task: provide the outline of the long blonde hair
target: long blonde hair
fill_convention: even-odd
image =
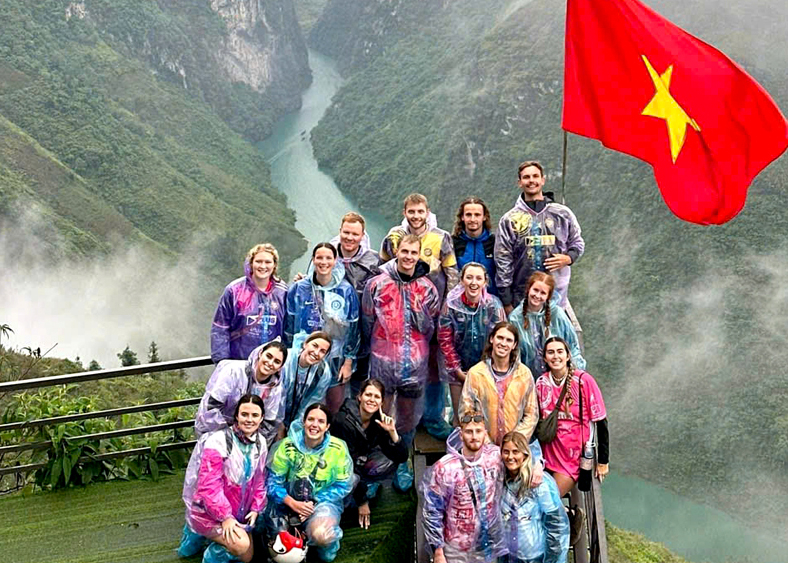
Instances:
[[[524,453],[524,459],[517,476],[512,479],[507,469],[504,473],[504,484],[513,481],[516,483],[519,482],[517,493],[518,498],[522,498],[529,490],[531,486],[532,471],[531,466],[531,454],[527,439],[520,433],[516,431],[512,431],[505,434],[501,443],[501,449],[507,442],[511,442],[519,451]]]

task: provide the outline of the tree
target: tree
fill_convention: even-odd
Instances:
[[[88,366],[88,370],[91,371],[95,371],[103,369],[101,365],[94,359],[92,360],[91,360]]]
[[[161,361],[158,353],[158,349],[157,345],[155,341],[151,341],[149,348],[148,357],[148,363],[157,363]]]
[[[137,354],[131,350],[128,344],[125,349],[120,353],[117,354],[117,356],[120,360],[123,367],[135,365],[139,365],[140,363],[137,357]]]
[[[7,339],[9,339],[11,334],[15,333],[14,332],[8,324],[0,324],[0,341],[1,341],[3,337]]]

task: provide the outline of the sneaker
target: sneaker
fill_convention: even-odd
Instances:
[[[398,465],[392,484],[395,490],[402,493],[406,492],[412,488],[414,480],[414,474],[408,462]]]
[[[581,536],[585,522],[585,517],[584,512],[578,505],[573,505],[568,510],[568,515],[570,523],[570,545],[573,546],[577,543]]]
[[[233,559],[231,554],[221,545],[215,542],[211,542],[210,544],[203,554],[202,563],[230,563]]]
[[[207,542],[207,539],[190,529],[188,525],[184,525],[184,528],[181,541],[177,551],[178,556],[182,558],[189,558],[199,553],[205,546]]]
[[[368,484],[367,487],[366,498],[369,500],[373,499],[376,497],[380,487],[380,482],[376,481]]]

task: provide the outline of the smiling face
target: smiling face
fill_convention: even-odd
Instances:
[[[509,360],[511,353],[517,344],[516,337],[508,328],[502,327],[497,330],[490,338],[492,345],[492,350],[493,360],[497,359],[499,361]]]
[[[512,474],[517,474],[522,466],[526,458],[526,453],[518,449],[517,445],[512,440],[502,443],[501,454],[506,469]]]
[[[261,352],[258,358],[257,369],[257,382],[263,382],[273,374],[279,371],[284,361],[284,355],[281,349],[274,347],[269,347]]]
[[[539,281],[534,281],[528,289],[527,302],[527,310],[531,312],[536,312],[541,311],[549,297],[551,292],[551,288],[547,283]]]
[[[487,434],[484,422],[467,422],[461,429],[461,434],[463,445],[464,453],[472,455],[479,451],[484,444]]]
[[[398,247],[396,255],[398,271],[407,275],[411,275],[414,273],[416,265],[419,259],[420,251],[420,244],[416,242],[403,242]]]
[[[254,256],[251,263],[252,276],[257,283],[266,283],[275,270],[275,263],[274,256],[270,253],[265,251],[261,251]]]
[[[553,374],[563,373],[567,366],[567,361],[570,357],[565,345],[559,341],[548,342],[545,347],[544,352],[544,359],[547,366]]]
[[[303,367],[312,366],[317,364],[323,360],[330,348],[330,343],[322,338],[317,338],[306,343],[299,357],[299,364]]]
[[[370,415],[371,415],[378,411],[382,405],[383,399],[382,395],[379,389],[373,385],[368,384],[359,395],[359,403],[360,409]]]
[[[468,266],[464,271],[461,281],[463,285],[466,298],[473,303],[478,302],[481,297],[482,291],[486,284],[486,274],[483,267],[475,266]]]
[[[542,191],[545,183],[545,178],[537,166],[527,166],[520,171],[520,173],[518,185],[523,192],[523,196],[526,201],[531,201],[544,199]]]
[[[426,223],[429,211],[428,207],[422,203],[413,203],[415,204],[410,204],[404,209],[403,213],[412,231],[417,234],[421,233],[426,227]]]
[[[342,223],[339,235],[341,248],[343,256],[348,257],[354,256],[358,250],[364,234],[364,229],[361,223],[346,221]]]
[[[318,408],[314,408],[309,410],[304,419],[304,430],[306,439],[313,444],[318,444],[323,441],[325,434],[329,427],[326,414],[325,412]]]
[[[335,264],[336,259],[330,248],[318,248],[314,254],[313,261],[315,272],[320,276],[330,276],[332,270]]]
[[[253,403],[244,403],[239,406],[236,422],[241,431],[247,436],[250,436],[258,430],[262,420],[262,411],[260,407]]]
[[[484,207],[480,204],[467,203],[463,208],[462,219],[466,232],[469,236],[476,237],[482,233],[484,224]]]

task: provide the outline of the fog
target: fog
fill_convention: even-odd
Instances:
[[[75,259],[63,257],[68,243],[48,225],[48,220],[32,206],[19,206],[15,219],[0,219],[0,322],[12,327],[10,346],[40,348],[42,352],[56,344],[50,355],[55,357],[80,358],[85,366],[94,358],[105,368],[121,365],[116,355],[128,345],[142,362],[146,361],[150,341],[156,341],[162,360],[209,354],[208,335],[211,312],[219,291],[212,301],[200,298],[202,261],[198,249],[202,246],[197,241],[177,258],[168,258],[148,247],[115,245],[121,249],[109,255]]]

